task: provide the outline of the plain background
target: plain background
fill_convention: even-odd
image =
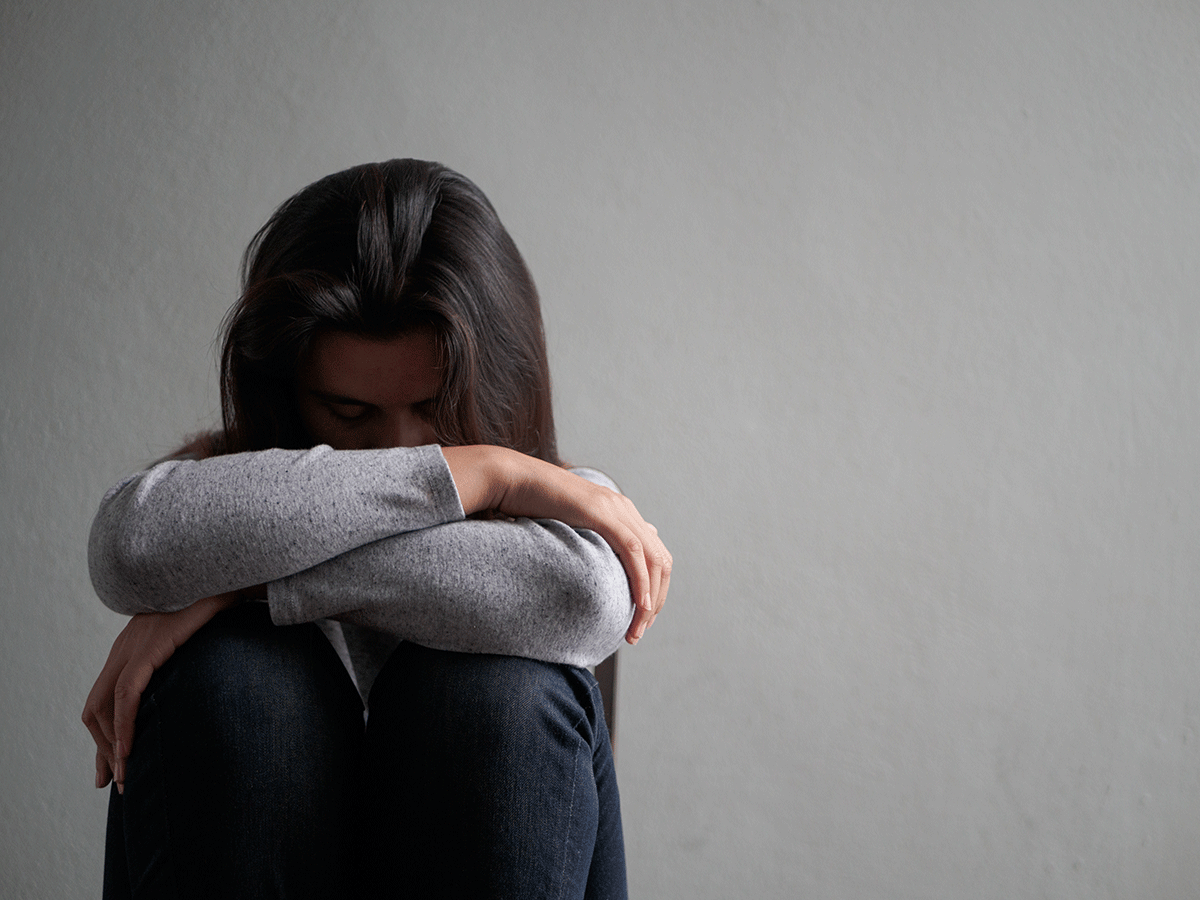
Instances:
[[[622,655],[619,756],[632,891],[639,898],[1181,898],[1200,882],[1200,477],[1200,270],[1200,9],[1190,0],[567,2],[204,2],[9,0],[0,9],[0,363],[3,367],[0,690],[0,896],[61,898],[98,896],[105,796],[91,787],[93,750],[79,711],[121,622],[93,597],[86,572],[86,529],[104,489],[216,417],[213,335],[234,294],[241,248],[279,202],[315,178],[358,162],[406,155],[440,160],[469,175],[489,194],[525,254],[544,298],[563,451],[571,460],[608,469],[662,532],[678,561],[669,607],[645,642]]]

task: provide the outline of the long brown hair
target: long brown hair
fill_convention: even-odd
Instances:
[[[224,431],[214,449],[225,452],[311,446],[295,405],[296,374],[315,335],[332,330],[385,339],[423,326],[434,329],[446,378],[436,402],[432,425],[444,445],[494,444],[559,464],[551,406],[549,371],[538,294],[523,260],[486,196],[470,180],[437,163],[403,159],[355,167],[323,178],[283,203],[248,245],[242,261],[242,296],[227,315],[222,329],[221,386]]]

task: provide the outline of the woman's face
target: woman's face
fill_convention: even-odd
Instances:
[[[330,332],[317,336],[301,366],[297,386],[299,411],[306,430],[315,443],[326,443],[336,449],[372,449],[418,446],[437,442],[431,421],[435,401],[444,380],[438,364],[438,346],[432,329],[417,329],[394,338],[379,340],[343,332]]]

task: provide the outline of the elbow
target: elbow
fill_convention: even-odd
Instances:
[[[88,542],[88,569],[93,588],[102,602],[113,611],[126,615],[148,612],[170,612],[188,606],[188,599],[179,597],[174,586],[179,577],[170,562],[163,530],[155,519],[144,515],[140,496],[154,481],[155,476],[170,471],[173,464],[162,464],[148,474],[132,476],[114,486],[103,498],[90,530]]]
[[[605,567],[594,603],[596,608],[597,630],[601,640],[598,646],[599,653],[593,665],[608,657],[621,646],[634,616],[634,605],[625,571],[615,556],[610,553],[611,563]]]
[[[91,582],[98,597],[110,609],[121,614],[130,615],[142,611],[134,596],[135,592],[132,587],[137,581],[138,562],[127,546],[98,533],[94,524],[88,547],[88,565]]]
[[[155,555],[132,529],[114,526],[104,515],[103,510],[93,523],[88,542],[88,565],[91,582],[98,597],[111,610],[126,615],[161,610],[161,605],[153,602],[146,587],[155,583],[157,577]]]
[[[621,646],[633,616],[634,609],[626,575],[616,555],[605,545],[598,549],[594,557],[576,573],[577,577],[565,589],[571,597],[579,632],[578,637],[578,658],[571,661],[576,665],[593,666],[604,660]]]

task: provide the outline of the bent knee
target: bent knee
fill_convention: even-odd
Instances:
[[[595,679],[584,669],[523,658],[438,651],[405,642],[395,652],[377,680],[370,696],[371,718],[391,719],[399,717],[450,733],[483,735],[492,741],[503,741],[505,735],[526,736],[532,731],[592,730],[600,701]]]
[[[315,626],[273,626],[265,607],[251,604],[218,615],[183,645],[153,677],[143,700],[152,698],[157,716],[166,717],[218,744],[246,741],[248,730],[263,735],[264,740],[278,740],[277,734],[295,734],[298,741],[331,729],[361,728],[361,707],[357,692],[332,648]]]

